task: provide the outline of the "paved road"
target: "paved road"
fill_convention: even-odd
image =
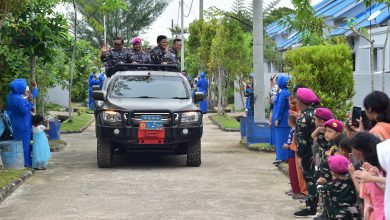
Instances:
[[[185,156],[134,156],[117,158],[119,162],[117,167],[113,169],[98,169],[96,163],[96,140],[94,136],[94,126],[89,127],[86,132],[80,134],[62,135],[63,139],[70,144],[63,152],[53,154],[48,170],[38,172],[17,190],[0,205],[0,219],[30,220],[57,219],[207,219],[254,219],[258,220],[291,219],[291,213],[300,207],[296,202],[284,195],[284,191],[289,190],[288,179],[279,172],[272,164],[274,154],[252,152],[242,147],[239,143],[239,133],[226,133],[221,131],[207,119],[205,119],[204,137],[202,141],[202,166],[198,168],[189,168],[185,166]]]

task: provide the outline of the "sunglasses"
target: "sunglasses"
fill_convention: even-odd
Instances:
[[[121,46],[123,44],[114,43],[114,46]]]

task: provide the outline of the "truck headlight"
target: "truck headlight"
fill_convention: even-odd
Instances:
[[[191,123],[195,123],[199,122],[200,116],[200,112],[183,112],[185,113],[181,113],[181,118],[180,123],[182,124]]]
[[[120,113],[111,111],[103,111],[103,121],[110,123],[115,123],[122,122],[122,118]]]

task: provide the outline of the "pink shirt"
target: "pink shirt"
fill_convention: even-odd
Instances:
[[[371,220],[386,220],[384,210],[384,191],[378,187],[376,183],[361,183],[360,186],[361,188],[360,193],[360,197],[365,200],[364,201],[364,206],[371,204],[372,208],[373,207],[374,211],[371,212],[368,219]]]

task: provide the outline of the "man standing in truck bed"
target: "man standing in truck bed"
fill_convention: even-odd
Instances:
[[[131,54],[131,50],[124,48],[124,42],[123,38],[119,37],[115,37],[117,38],[114,38],[114,48],[110,50],[108,49],[107,45],[104,45],[101,50],[101,59],[106,65],[106,67],[110,67],[114,66],[119,63],[129,63],[130,61]]]
[[[159,35],[157,38],[157,42],[158,46],[157,46],[151,50],[150,55],[152,65],[153,64],[167,64],[167,62],[165,60],[165,56],[168,52],[168,46],[167,37],[163,35]]]

